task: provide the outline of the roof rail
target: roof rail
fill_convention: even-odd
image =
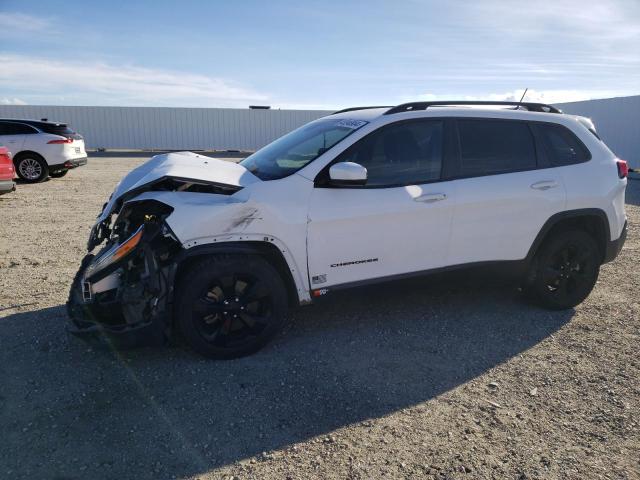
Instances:
[[[384,115],[388,115],[398,113],[419,110],[425,110],[430,107],[435,106],[480,105],[492,106],[499,105],[504,105],[518,107],[523,107],[530,111],[548,113],[563,113],[561,110],[553,106],[541,103],[509,101],[427,101],[425,102],[415,102],[402,104],[394,107],[385,112]]]
[[[334,112],[329,115],[333,115],[352,111],[364,110],[369,109],[388,108],[392,108],[392,106],[366,106],[362,107],[353,107],[344,109]]]

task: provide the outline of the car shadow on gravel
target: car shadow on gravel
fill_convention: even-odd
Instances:
[[[549,312],[522,302],[512,288],[484,280],[480,288],[472,275],[443,276],[328,294],[322,303],[293,311],[291,324],[272,344],[249,358],[220,362],[205,360],[178,347],[152,348],[122,352],[97,349],[64,334],[65,309],[61,306],[0,317],[0,370],[3,386],[0,396],[0,454],[6,470],[30,478],[179,478],[191,476],[319,436],[325,436],[333,430],[427,402],[524,352],[561,328],[575,312]]]

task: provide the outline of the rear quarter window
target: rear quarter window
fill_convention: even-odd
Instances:
[[[42,124],[38,127],[45,133],[65,136],[77,133],[66,125],[54,125]]]
[[[591,159],[591,154],[587,148],[577,137],[572,131],[562,125],[538,123],[535,127],[545,147],[549,160],[553,166],[562,166],[575,164],[585,162]]]

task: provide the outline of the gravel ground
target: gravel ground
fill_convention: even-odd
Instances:
[[[64,301],[82,255],[91,223],[118,180],[145,158],[102,158],[59,179],[36,185],[19,185],[17,192],[0,198],[0,478],[58,479],[185,478],[436,478],[441,479],[640,478],[640,360],[637,353],[640,330],[640,181],[630,181],[627,193],[630,234],[620,258],[602,268],[599,282],[589,299],[573,311],[548,312],[522,302],[514,290],[497,282],[478,282],[466,275],[447,276],[331,294],[323,303],[293,311],[291,325],[268,348],[248,358],[223,362],[207,361],[179,347],[151,348],[118,353],[93,347],[66,335]]]

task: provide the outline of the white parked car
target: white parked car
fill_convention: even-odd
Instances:
[[[10,119],[0,119],[0,142],[6,146],[12,154],[17,174],[23,180],[30,183],[41,182],[50,176],[56,178],[64,176],[68,170],[88,163],[83,137],[69,128],[66,124],[45,121]]]
[[[589,119],[567,115],[548,105],[530,103],[434,102],[421,102],[389,108],[350,109],[316,120],[282,137],[237,164],[190,153],[159,154],[127,175],[115,190],[93,226],[88,246],[90,252],[105,241],[103,249],[86,257],[73,284],[68,305],[72,331],[79,334],[100,331],[134,342],[163,340],[178,330],[195,350],[210,357],[225,358],[248,354],[265,344],[282,326],[288,306],[307,303],[336,289],[480,264],[501,264],[517,275],[524,290],[546,308],[568,309],[582,302],[594,287],[601,264],[616,257],[627,235],[624,205],[627,166],[599,139]]]

